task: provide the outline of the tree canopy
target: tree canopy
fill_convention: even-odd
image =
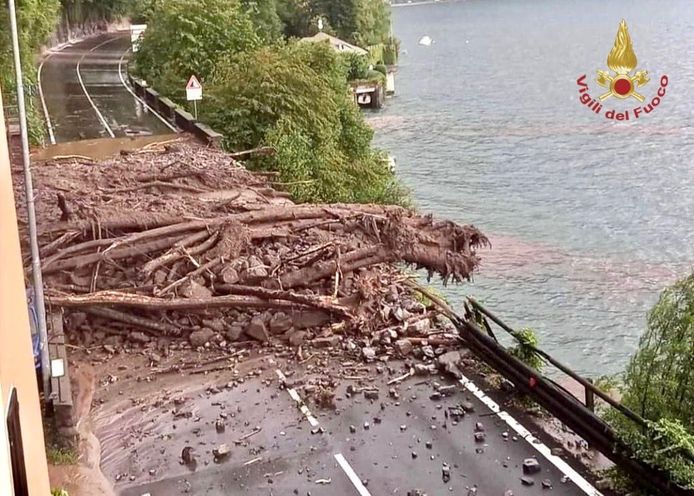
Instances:
[[[250,17],[239,0],[199,0],[195,2],[184,0],[168,0],[155,3],[148,22],[148,26],[136,58],[138,74],[155,85],[158,90],[172,97],[181,97],[184,91],[185,83],[191,75],[196,75],[203,83],[210,78],[223,60],[228,61],[238,54],[257,48],[261,43]]]
[[[205,101],[200,107],[200,119],[225,135],[224,146],[235,151],[269,145],[276,150],[276,154],[247,162],[248,166],[279,171],[281,180],[298,201],[336,201],[390,203],[406,203],[408,198],[388,166],[385,154],[372,148],[373,133],[357,106],[353,103],[348,84],[348,75],[363,71],[364,60],[354,61],[352,56],[336,53],[328,43],[308,43],[269,39],[259,35],[274,18],[266,11],[275,3],[245,0],[201,0],[196,6],[181,0],[169,0],[156,4],[148,22],[148,28],[136,57],[137,72],[159,91],[183,103],[183,87],[191,74],[197,75],[205,84]]]
[[[607,416],[638,457],[670,473],[673,479],[684,486],[694,489],[694,405],[694,273],[666,289],[649,314],[647,328],[640,341],[638,350],[628,365],[624,378],[622,403],[645,418],[649,426],[643,430],[614,411]]]

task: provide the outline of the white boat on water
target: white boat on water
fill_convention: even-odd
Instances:
[[[427,35],[421,37],[418,43],[423,46],[430,46],[433,42],[432,38]]]

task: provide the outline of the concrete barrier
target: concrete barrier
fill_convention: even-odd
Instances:
[[[199,122],[188,112],[166,97],[161,96],[159,92],[146,86],[144,82],[128,74],[128,79],[136,94],[141,98],[155,111],[168,121],[183,131],[191,133],[206,144],[212,146],[219,147],[223,138],[222,134],[217,132],[204,123]]]

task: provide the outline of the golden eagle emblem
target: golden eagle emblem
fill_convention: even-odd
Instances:
[[[648,72],[644,70],[637,71],[633,75],[629,75],[637,67],[637,59],[628,30],[626,22],[622,20],[619,26],[613,47],[607,58],[607,67],[616,74],[611,75],[609,71],[598,70],[596,80],[598,84],[610,90],[599,97],[602,102],[611,96],[622,99],[632,97],[643,103],[644,97],[635,90],[649,82]]]

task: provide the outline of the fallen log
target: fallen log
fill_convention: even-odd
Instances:
[[[307,308],[312,306],[287,299],[267,299],[255,296],[229,295],[204,298],[178,298],[168,299],[114,291],[101,291],[83,295],[58,295],[52,294],[47,297],[52,305],[70,308],[81,308],[93,306],[106,306],[125,307],[159,311],[170,310],[203,310],[219,308],[249,309],[256,308],[296,309]],[[349,310],[336,304],[327,304],[316,308],[326,311],[333,311],[338,314],[345,315]]]

